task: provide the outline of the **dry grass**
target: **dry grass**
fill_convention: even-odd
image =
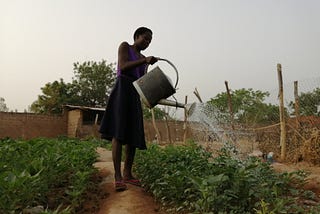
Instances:
[[[301,147],[302,155],[303,160],[309,163],[311,163],[315,165],[320,165],[320,130],[316,130],[315,128],[312,133],[310,138],[302,143]]]

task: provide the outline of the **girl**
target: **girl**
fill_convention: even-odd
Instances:
[[[118,58],[117,77],[115,85],[110,95],[100,128],[100,133],[102,134],[102,138],[112,141],[112,153],[115,175],[115,189],[118,191],[127,190],[127,183],[140,186],[140,181],[132,176],[132,169],[136,148],[142,149],[146,149],[143,121],[143,117],[140,99],[139,95],[136,91],[132,83],[143,75],[147,64],[154,64],[158,58],[151,56],[146,57],[140,53],[148,47],[152,39],[152,31],[145,27],[139,27],[134,33],[134,42],[131,46],[126,42],[121,43],[118,50]],[[125,150],[126,157],[124,165],[123,177],[121,173],[121,163],[122,145],[126,145]]]

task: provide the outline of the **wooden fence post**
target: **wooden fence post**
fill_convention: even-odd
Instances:
[[[187,142],[186,141],[187,133],[187,121],[188,115],[187,108],[184,108],[184,123],[183,128],[184,128],[183,143]],[[185,105],[187,104],[188,98],[189,97],[185,96]]]
[[[230,118],[232,130],[234,130],[234,119],[233,112],[232,103],[230,91],[228,85],[228,81],[225,81],[225,84],[227,92],[228,100],[228,104],[230,116]]]
[[[165,123],[167,132],[167,136],[170,144],[172,144],[171,134],[168,122],[168,116],[166,113],[164,117],[165,117]]]
[[[156,135],[157,144],[158,143],[160,143],[162,139],[161,138],[159,130],[157,127],[155,119],[154,111],[152,107],[151,111],[152,117],[152,123],[154,128],[156,132],[157,137]]]
[[[284,105],[283,86],[282,71],[281,64],[277,64],[278,79],[279,85],[279,104],[280,122],[280,138],[281,156],[281,160],[284,161],[286,156],[286,131],[285,116]]]
[[[299,129],[300,125],[300,106],[299,102],[298,87],[298,81],[294,81],[294,92],[295,104],[295,108],[296,124],[296,128]]]
[[[196,87],[194,93],[198,99],[200,103],[204,103],[203,102],[199,93]]]

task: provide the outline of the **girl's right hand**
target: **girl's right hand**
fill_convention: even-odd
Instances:
[[[151,64],[152,65],[158,61],[158,58],[157,58],[153,56],[149,56],[145,58],[147,64]]]

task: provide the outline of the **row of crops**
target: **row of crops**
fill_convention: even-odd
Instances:
[[[167,211],[182,213],[237,213],[241,214],[250,213],[266,214],[285,213],[320,213],[320,205],[317,205],[319,200],[313,192],[304,190],[303,187],[306,182],[306,174],[302,171],[298,171],[290,173],[276,173],[272,168],[269,163],[264,162],[259,159],[251,157],[245,160],[238,159],[234,152],[232,152],[226,147],[221,150],[218,156],[212,158],[212,154],[191,143],[189,146],[169,146],[162,148],[156,145],[151,145],[148,150],[138,152],[136,160],[135,171],[143,182],[145,188],[153,194],[158,201],[165,205]],[[313,201],[312,205],[306,202]]]
[[[24,210],[35,207],[40,206],[44,208],[42,213],[76,213],[77,209],[81,209],[81,205],[86,197],[86,192],[95,185],[90,178],[98,171],[92,165],[96,160],[97,154],[95,149],[100,142],[91,140],[89,141],[64,138],[58,139],[35,139],[27,141],[21,140],[4,139],[0,140],[0,213],[20,213]]]
[[[153,194],[156,200],[162,203],[168,212],[181,213],[256,213],[260,214],[285,213],[320,213],[320,206],[304,202],[315,202],[320,201],[312,191],[303,190],[307,174],[301,171],[289,173],[276,173],[269,164],[252,157],[245,160],[238,159],[231,150],[224,147],[216,157],[192,143],[184,146],[175,146],[171,145],[164,148],[151,144],[147,150],[137,152],[135,163],[135,172],[142,181],[145,189]],[[44,209],[42,213],[80,213],[87,196],[86,192],[91,188],[95,188],[99,183],[90,179],[98,172],[93,166],[97,156],[96,147],[103,145],[103,141],[61,138],[57,139],[35,139],[27,141],[22,140],[0,139],[0,213],[21,213],[23,210],[41,205]]]

